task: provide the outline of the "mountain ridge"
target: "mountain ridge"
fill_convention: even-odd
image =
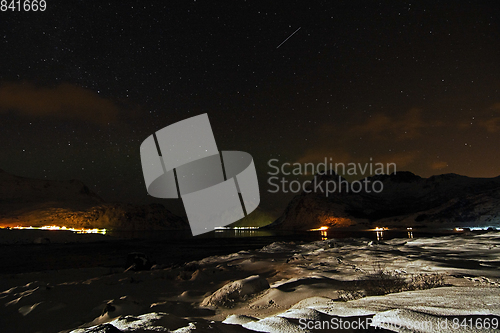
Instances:
[[[361,181],[379,182],[384,185],[380,194],[363,190],[358,193],[344,191],[326,195],[325,186],[320,187],[320,191],[312,192],[313,186],[306,188],[310,193],[303,192],[292,199],[281,216],[267,227],[273,229],[283,229],[304,230],[322,227],[364,229],[385,226],[394,228],[419,227],[468,227],[472,226],[485,227],[500,227],[500,177],[488,178],[475,178],[454,174],[444,174],[423,178],[408,171],[402,171],[388,175],[378,175],[367,177]],[[315,174],[316,181],[334,181],[337,185],[347,180],[330,171],[325,174]]]
[[[47,180],[33,179],[14,175],[0,169],[0,226],[9,227],[21,226],[26,227],[30,226],[37,227],[51,225],[62,226],[74,228],[100,228],[118,230],[156,230],[189,229],[189,223],[183,218],[175,215],[160,204],[138,205],[127,203],[110,203],[105,201],[79,180]]]

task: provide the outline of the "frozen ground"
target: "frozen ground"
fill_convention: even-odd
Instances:
[[[181,266],[137,272],[106,268],[77,269],[0,276],[0,332],[156,332],[160,331],[189,332],[316,332],[321,328],[350,327],[361,328],[365,331],[428,332],[495,332],[500,326],[500,233],[488,233],[414,239],[396,239],[379,243],[361,239],[329,240],[306,243],[280,242],[271,244],[259,250],[243,251],[229,255],[210,257]],[[405,291],[379,296],[369,296],[368,287],[380,283],[373,275],[383,270],[387,276],[409,278],[418,274],[443,277],[444,286],[425,290]],[[346,295],[353,296],[350,301],[346,301]]]

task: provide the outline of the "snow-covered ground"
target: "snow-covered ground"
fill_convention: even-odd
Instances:
[[[361,239],[329,240],[307,243],[277,242],[255,251],[241,251],[230,255],[210,257],[178,267],[167,268],[157,267],[153,270],[137,272],[106,268],[66,270],[0,276],[0,332],[156,332],[160,331],[187,332],[316,332],[322,328],[349,327],[352,331],[361,330],[408,332],[494,332],[500,329],[500,232],[483,234],[467,234],[432,238],[396,239],[379,243]],[[444,278],[444,286],[425,290],[404,291],[380,296],[363,296],[363,291],[373,280],[374,273],[386,271],[387,276],[408,277],[436,274]],[[345,301],[345,294],[354,295],[350,301]]]

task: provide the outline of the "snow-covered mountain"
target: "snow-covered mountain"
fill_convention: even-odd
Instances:
[[[323,226],[355,228],[392,227],[447,227],[500,227],[500,177],[490,178],[472,178],[455,174],[445,174],[428,178],[422,178],[410,172],[399,172],[389,175],[378,175],[364,179],[370,184],[378,183],[374,188],[381,193],[375,193],[370,186],[363,186],[363,190],[358,193],[347,192],[345,182],[342,191],[338,191],[339,183],[346,180],[332,172],[325,175],[315,175],[316,183],[325,185],[327,181],[336,182],[337,192],[325,194],[326,185],[316,188],[312,185],[305,189],[311,193],[302,192],[291,201],[281,216],[269,226],[270,228],[305,230]],[[358,190],[359,185],[353,189]]]
[[[77,228],[101,228],[121,230],[189,229],[187,221],[175,215],[159,204],[143,205],[138,205],[119,203],[107,203],[81,182],[76,180],[65,181],[32,179],[16,176],[0,170],[0,226],[40,226],[53,225]]]

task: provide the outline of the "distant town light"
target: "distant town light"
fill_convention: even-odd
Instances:
[[[311,229],[308,231],[325,231],[329,229],[329,227],[327,226],[322,226],[322,227],[315,229]]]
[[[30,230],[55,230],[70,231],[78,233],[106,234],[107,230],[105,229],[91,228],[93,229],[83,228],[78,229],[74,228],[70,228],[63,226],[58,226],[53,225],[53,226],[32,227],[32,226],[28,227],[18,226],[12,228],[21,230],[25,229]]]
[[[253,230],[258,229],[261,227],[253,226],[248,226],[234,227],[230,227],[218,226],[213,229],[217,231],[222,230]]]

